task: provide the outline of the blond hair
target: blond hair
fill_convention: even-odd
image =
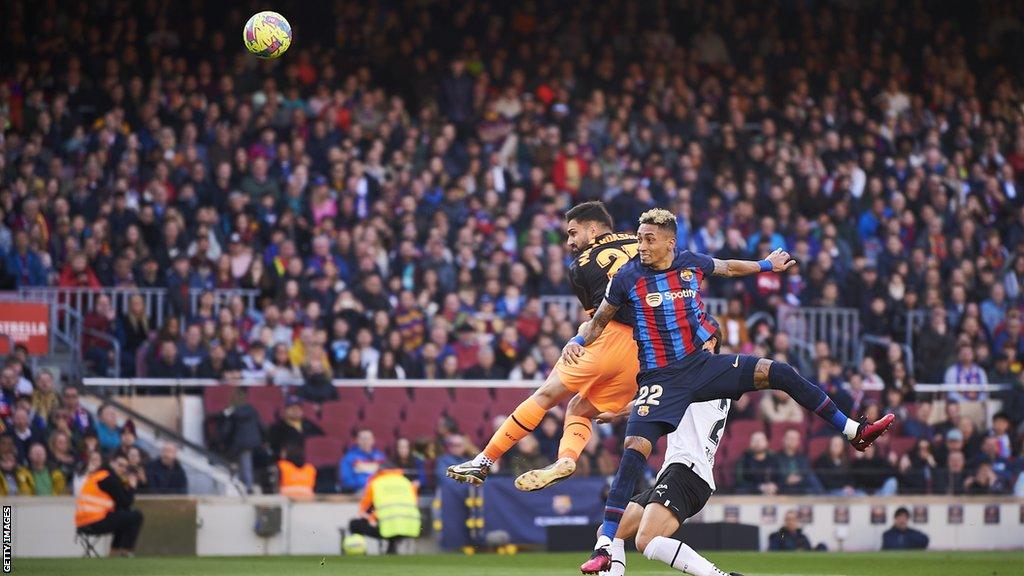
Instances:
[[[653,208],[642,213],[639,219],[639,224],[650,224],[662,228],[675,230],[677,221],[676,216],[671,212],[662,208]]]

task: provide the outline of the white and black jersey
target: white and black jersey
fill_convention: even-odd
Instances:
[[[731,403],[728,399],[693,403],[688,407],[675,431],[668,435],[665,460],[659,476],[673,463],[680,463],[689,466],[706,482],[712,490],[716,489],[713,474],[713,469],[716,452],[724,430]]]
[[[642,506],[657,503],[669,508],[681,523],[703,509],[715,488],[713,473],[714,460],[722,435],[730,406],[730,400],[724,399],[690,404],[675,431],[668,435],[666,459],[654,485],[634,497],[632,501]]]

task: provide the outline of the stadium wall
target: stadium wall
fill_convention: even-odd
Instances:
[[[912,513],[911,526],[924,532],[930,537],[930,548],[948,550],[991,550],[1024,548],[1024,500],[1011,498],[959,498],[931,496],[872,497],[868,498],[754,497],[712,497],[708,505],[696,519],[705,522],[737,522],[759,526],[761,534],[760,547],[766,550],[768,536],[781,528],[785,513],[795,509],[802,517],[803,530],[814,546],[822,542],[832,551],[871,551],[880,549],[883,532],[892,526],[894,513],[901,506],[907,507]]]
[[[805,516],[804,530],[814,545],[822,541],[831,550],[878,550],[883,532],[891,525],[893,512],[900,506],[907,506],[915,517],[911,524],[931,536],[931,549],[968,550],[1021,549],[1024,545],[1024,503],[1021,499],[918,497],[869,498],[799,498],[715,497],[704,511],[692,521],[707,522],[734,521],[759,526],[762,550],[766,545],[768,535],[780,527],[786,510],[795,509]],[[276,495],[245,499],[221,497],[185,498],[139,497],[139,505],[147,514],[147,523],[140,538],[139,554],[194,554],[202,556],[257,555],[332,555],[340,553],[340,531],[357,513],[357,503],[351,499],[333,498],[308,502],[291,502]],[[14,555],[20,557],[81,557],[83,549],[76,543],[73,523],[74,499],[55,497],[22,498],[6,498],[4,504],[14,505]],[[282,523],[280,533],[263,539],[254,532],[257,505],[282,506]],[[181,524],[194,518],[194,534]],[[425,552],[433,546],[420,546],[418,551]],[[845,508],[846,525],[842,523]]]
[[[340,528],[347,528],[349,521],[358,515],[358,502],[351,498],[339,497],[308,502],[292,502],[280,496],[261,496],[244,499],[231,497],[212,497],[194,498],[141,496],[136,499],[137,506],[146,516],[146,522],[140,535],[137,551],[141,554],[219,556],[337,554],[340,550]],[[74,557],[83,555],[82,547],[75,541],[74,516],[74,499],[66,497],[16,497],[4,499],[4,504],[13,505],[14,555],[18,557]],[[265,538],[255,533],[256,506],[281,506],[281,532]],[[183,520],[190,521],[191,533],[181,525]],[[102,545],[110,546],[108,538]]]

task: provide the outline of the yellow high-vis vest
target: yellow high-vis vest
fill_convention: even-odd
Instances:
[[[371,480],[373,506],[380,533],[383,538],[389,538],[398,536],[407,537],[418,537],[421,529],[421,517],[417,502],[416,490],[411,481],[406,478],[399,469],[379,474]]]

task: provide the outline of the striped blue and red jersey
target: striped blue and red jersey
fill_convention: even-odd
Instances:
[[[609,283],[605,299],[612,305],[630,309],[634,317],[634,338],[637,342],[641,371],[668,366],[701,349],[704,343],[714,334],[716,327],[704,308],[700,292],[701,279],[713,272],[714,264],[710,256],[685,250],[677,252],[671,266],[665,270],[656,271],[640,263],[639,258],[635,258],[621,268]]]

